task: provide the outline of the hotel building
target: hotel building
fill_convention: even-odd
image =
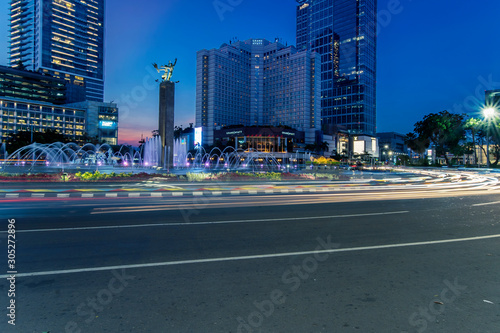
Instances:
[[[203,144],[214,145],[214,132],[233,125],[250,126],[287,126],[305,133],[305,143],[315,143],[320,131],[320,112],[319,57],[315,52],[308,51],[298,52],[294,46],[286,46],[276,41],[272,43],[264,39],[251,39],[223,45],[218,49],[202,50],[197,53],[196,127],[203,127]]]

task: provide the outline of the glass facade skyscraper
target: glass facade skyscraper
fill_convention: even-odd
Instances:
[[[321,60],[321,98],[322,124],[333,124],[345,126],[352,133],[374,135],[376,130],[376,36],[377,16],[376,12],[377,0],[297,0],[297,48],[314,51],[320,54]]]
[[[320,130],[320,108],[317,102],[320,96],[319,75],[319,57],[317,53],[308,51],[299,52],[294,46],[286,46],[278,42],[272,43],[264,39],[250,39],[229,44],[224,44],[218,49],[198,51],[197,59],[196,127],[203,127],[203,142],[214,144],[213,134],[216,129],[233,125],[254,126],[289,126],[304,132],[306,143],[315,143],[316,132]]]
[[[102,102],[104,95],[104,22],[105,0],[10,0],[10,67],[18,67],[22,65],[28,69],[43,72],[71,83],[70,88],[76,86],[85,87],[85,100]]]

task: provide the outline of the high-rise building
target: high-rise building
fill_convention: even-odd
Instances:
[[[55,104],[62,104],[66,103],[66,97],[67,87],[63,80],[39,73],[12,68],[4,66],[0,66],[0,97],[10,97],[35,101],[45,102]]]
[[[376,130],[376,35],[377,17],[376,12],[377,0],[297,0],[297,48],[301,50],[310,50],[319,53],[321,58],[321,100],[322,124],[333,124],[346,126],[350,133],[374,135]]]
[[[272,43],[264,39],[251,39],[222,45],[219,49],[202,50],[197,53],[197,87],[196,110],[196,127],[203,127],[203,142],[210,145],[214,143],[214,131],[231,125],[254,126],[289,126],[305,133],[305,143],[314,143],[320,127],[320,113],[318,101],[320,95],[318,57],[316,53],[309,51],[298,52],[294,46],[286,46],[278,42]]]
[[[48,74],[72,84],[69,89],[76,86],[85,87],[85,100],[102,102],[104,95],[104,22],[105,0],[10,0],[10,67],[25,67],[30,70],[37,71]],[[70,96],[78,96],[69,91]]]
[[[59,133],[64,135],[74,142],[81,142],[85,134],[86,120],[86,110],[82,108],[66,106],[56,105],[44,102],[26,100],[0,96],[0,112],[2,116],[0,118],[0,141],[4,142],[13,134],[24,131],[43,132],[50,130],[54,130]]]

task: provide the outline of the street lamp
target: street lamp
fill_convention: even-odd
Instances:
[[[484,118],[488,121],[487,128],[487,150],[486,154],[487,160],[487,168],[490,168],[490,153],[489,149],[490,135],[490,123],[492,119],[496,116],[496,112],[497,110],[493,107],[487,107],[482,110],[482,111]]]

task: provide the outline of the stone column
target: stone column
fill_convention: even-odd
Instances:
[[[162,141],[161,164],[165,169],[172,169],[173,165],[174,149],[174,117],[175,95],[175,83],[169,81],[165,81],[160,84],[159,99],[159,133]]]

